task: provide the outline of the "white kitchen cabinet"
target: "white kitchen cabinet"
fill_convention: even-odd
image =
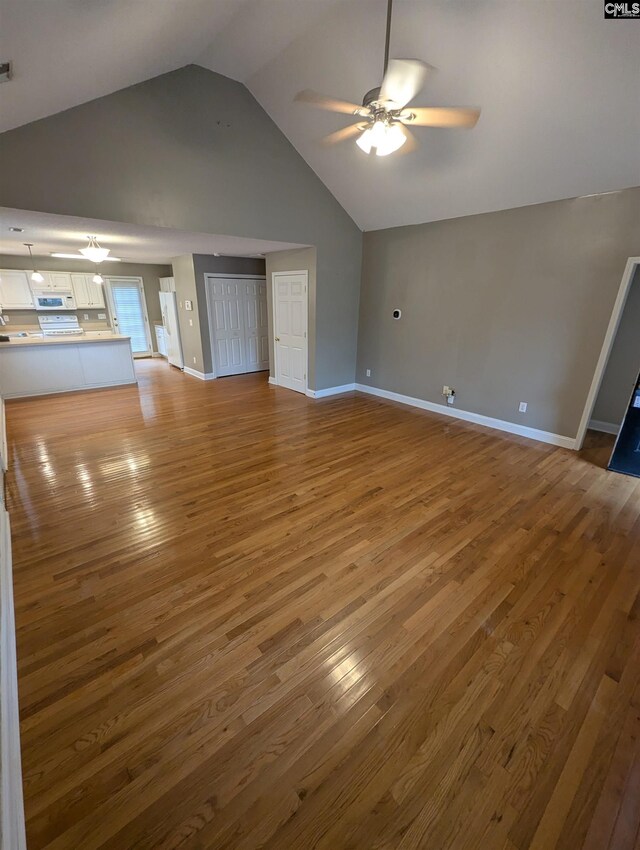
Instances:
[[[30,284],[30,272],[14,270],[0,270],[0,306],[3,310],[26,309],[34,310],[34,304]]]
[[[89,297],[89,290],[87,284],[87,276],[84,274],[75,273],[70,275],[71,279],[72,288],[77,308],[87,308],[91,307]]]
[[[94,275],[87,275],[88,279],[88,285],[91,307],[95,309],[100,308],[105,308],[105,304],[104,285],[94,283],[92,279]]]
[[[92,274],[71,273],[70,279],[76,303],[78,309],[88,308],[97,309],[105,307],[104,293],[102,285],[94,283]]]
[[[35,288],[40,289],[50,289],[56,291],[69,291],[72,289],[71,274],[63,272],[44,272],[46,283],[37,285]]]

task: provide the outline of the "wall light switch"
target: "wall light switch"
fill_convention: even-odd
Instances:
[[[369,377],[371,376],[371,371],[372,370],[368,369],[366,371],[366,376]]]
[[[185,300],[184,304],[185,306],[185,310],[190,311],[193,309],[192,301],[190,300]]]
[[[522,413],[526,413],[528,404],[525,402],[520,402],[519,407],[519,412]]]

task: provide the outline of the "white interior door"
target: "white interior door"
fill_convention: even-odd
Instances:
[[[269,369],[268,319],[266,289],[266,281],[242,281],[245,334],[245,360],[247,372],[264,371]]]
[[[212,275],[206,275],[207,300],[213,362],[216,376],[220,377],[258,371],[265,371],[269,369],[268,314],[267,308],[266,283],[261,279],[236,278],[218,278]]]
[[[160,291],[159,295],[162,313],[164,334],[164,343],[166,351],[166,355],[169,363],[179,368],[184,367],[182,352],[177,310],[176,296],[175,292]]]
[[[245,340],[243,314],[243,300],[241,288],[241,282],[228,279],[210,279],[209,293],[210,325],[211,323],[213,350],[217,377],[245,373],[246,367]]]
[[[122,278],[105,278],[105,287],[115,332],[130,337],[133,356],[151,356],[152,348],[142,280],[141,278]]]
[[[302,393],[306,393],[307,385],[307,320],[308,310],[307,303],[308,271],[273,273],[275,375],[277,384]]]

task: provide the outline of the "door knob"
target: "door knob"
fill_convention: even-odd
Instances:
[[[276,336],[275,339],[276,342],[279,342],[280,340],[280,338]]]

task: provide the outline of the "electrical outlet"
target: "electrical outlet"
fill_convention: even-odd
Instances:
[[[9,315],[3,315],[3,317],[2,317],[6,325],[7,324],[10,322],[10,318]]]
[[[191,319],[189,319],[189,325],[192,326],[193,326],[193,320]]]
[[[455,396],[456,395],[452,394],[448,396],[447,397],[447,404],[449,405],[453,405],[455,401]]]
[[[196,357],[193,357],[193,363],[195,366],[196,362]]]
[[[370,377],[371,375],[371,371],[370,369],[366,369],[366,377]]]
[[[528,404],[525,402],[520,402],[519,407],[519,412],[524,414],[527,410]]]
[[[106,313],[98,313],[98,319],[101,320],[106,320],[107,316],[106,317]]]
[[[84,321],[88,321],[89,319],[89,314],[85,313],[84,315],[83,313],[83,319]]]

